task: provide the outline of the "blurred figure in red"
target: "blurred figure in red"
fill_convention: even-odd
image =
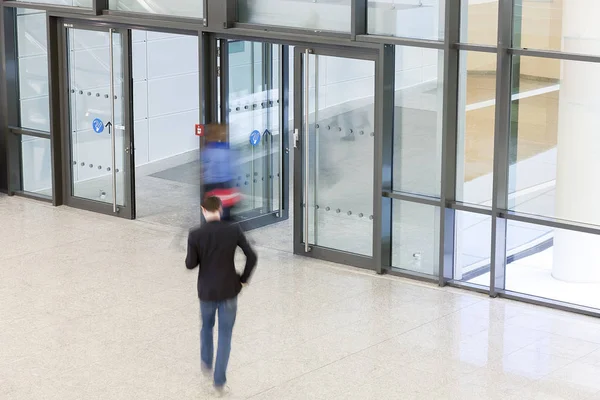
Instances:
[[[235,157],[229,143],[227,128],[225,124],[212,124],[207,126],[206,133],[206,140],[204,149],[201,155],[204,190],[204,198],[213,196],[220,198],[222,205],[222,214],[221,219],[224,221],[232,221],[232,210],[241,200],[241,195],[235,184]]]

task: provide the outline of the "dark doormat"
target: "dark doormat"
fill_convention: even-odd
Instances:
[[[192,162],[164,170],[151,175],[150,176],[157,178],[193,185],[198,185],[200,181],[201,175],[201,165],[199,160],[197,160]]]

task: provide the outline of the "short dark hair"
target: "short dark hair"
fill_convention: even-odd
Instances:
[[[213,196],[209,196],[204,199],[202,206],[206,211],[211,212],[215,212],[220,210],[222,206],[222,202],[219,197]]]

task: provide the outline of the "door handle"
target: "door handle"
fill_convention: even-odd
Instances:
[[[111,27],[109,30],[109,64],[110,86],[110,97],[111,101],[110,105],[111,111],[111,120],[116,131],[115,122],[115,104],[114,71],[114,44],[113,35],[114,31]],[[112,192],[113,212],[118,213],[117,202],[117,186],[116,163],[116,132],[111,135],[111,146],[112,168]]]
[[[309,150],[309,125],[310,121],[309,114],[309,87],[310,89],[309,81],[310,77],[309,64],[309,56],[311,52],[309,49],[305,49],[304,76],[304,84],[305,98],[304,109],[305,113],[304,118],[304,141],[303,145],[304,163],[304,234],[305,238],[304,242],[306,254],[310,251],[309,240],[309,179],[310,168],[309,163],[310,163]]]
[[[296,149],[299,148],[299,133],[298,129],[295,129],[293,137],[294,144],[294,148]]]

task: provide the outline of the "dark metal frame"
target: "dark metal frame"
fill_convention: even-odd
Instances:
[[[60,103],[61,74],[58,18],[69,18],[107,26],[198,34],[199,38],[200,97],[201,101],[200,122],[209,123],[218,121],[217,94],[217,41],[227,39],[259,41],[310,48],[349,49],[349,56],[371,53],[376,63],[376,130],[373,258],[357,259],[352,255],[315,249],[310,256],[372,268],[379,273],[387,272],[488,293],[492,296],[502,296],[600,317],[600,311],[505,291],[504,281],[506,266],[506,220],[512,220],[600,235],[600,227],[580,223],[517,213],[509,210],[508,195],[508,169],[511,161],[510,156],[511,112],[511,92],[518,66],[513,65],[514,55],[600,63],[600,56],[521,48],[518,38],[515,8],[521,0],[499,1],[498,41],[495,46],[461,42],[460,32],[461,0],[446,0],[445,5],[445,34],[442,41],[367,35],[368,0],[351,0],[350,31],[345,33],[238,23],[236,0],[204,0],[205,17],[197,19],[149,14],[135,14],[108,10],[108,0],[95,0],[92,9],[0,0],[0,79],[1,101],[0,152],[6,151],[8,161],[0,162],[0,169],[7,168],[7,173],[0,175],[0,190],[7,190],[9,194],[21,194],[20,135],[45,135],[18,127],[18,72],[14,21],[16,7],[48,11],[48,50],[52,124],[49,135],[52,145],[54,187],[53,204],[63,204],[62,192],[65,182],[61,173],[64,163],[64,145],[61,133],[61,119],[56,117]],[[393,99],[395,46],[409,46],[442,50],[444,57],[444,90],[441,192],[439,198],[395,192],[391,184],[393,171],[393,107],[388,107]],[[457,164],[459,56],[461,52],[495,53],[497,57],[493,201],[492,208],[456,201]],[[392,204],[394,199],[438,207],[440,212],[439,273],[436,277],[395,270],[392,265]],[[491,245],[491,279],[489,289],[454,281],[456,211],[486,215],[492,218]],[[288,185],[283,184],[284,198],[288,197]],[[301,71],[301,60],[297,59],[295,71]],[[294,243],[298,244],[298,228],[296,223]],[[294,85],[302,88],[297,74]],[[281,98],[286,100],[288,93],[284,91]],[[299,201],[294,204],[297,214]]]
[[[68,31],[70,29],[98,31],[109,33],[110,26],[80,20],[57,18],[51,24],[59,30],[57,33],[59,38],[58,67],[61,72],[59,76],[60,98],[60,109],[61,123],[59,133],[55,134],[62,142],[62,189],[63,201],[65,205],[129,219],[135,218],[135,211],[134,150],[132,103],[132,88],[131,41],[131,29],[116,28],[114,32],[120,34],[122,39],[120,48],[121,54],[124,88],[123,86],[124,100],[122,104],[123,110],[123,141],[123,151],[126,148],[131,150],[122,155],[124,160],[123,170],[124,178],[124,204],[118,206],[118,213],[113,212],[112,204],[92,200],[75,196],[72,175],[72,145],[71,134],[73,130],[71,124],[71,113],[77,110],[72,110],[69,84],[70,78]],[[113,121],[112,134],[116,135],[115,121]]]
[[[381,164],[381,156],[383,145],[382,125],[377,123],[379,119],[383,117],[382,111],[377,110],[389,110],[382,103],[382,97],[378,90],[383,90],[383,84],[375,84],[375,96],[374,109],[376,113],[375,132],[375,152],[373,162],[373,168],[375,175],[373,191],[374,196],[373,211],[374,215],[373,228],[373,255],[370,257],[318,246],[311,243],[309,252],[305,251],[304,231],[306,229],[303,216],[305,206],[302,201],[304,192],[304,179],[311,179],[305,175],[304,158],[306,147],[303,132],[305,128],[304,116],[306,111],[304,107],[304,72],[308,65],[305,59],[305,50],[310,49],[310,55],[349,58],[373,61],[374,70],[389,68],[389,59],[385,66],[381,66],[384,57],[380,58],[378,49],[368,52],[359,52],[349,47],[344,48],[319,46],[296,46],[294,54],[294,97],[294,129],[299,135],[298,145],[294,149],[294,253],[306,256],[350,265],[358,267],[381,271],[381,244],[380,235],[382,231],[381,222],[381,195],[382,189]],[[391,54],[393,59],[393,49]]]

